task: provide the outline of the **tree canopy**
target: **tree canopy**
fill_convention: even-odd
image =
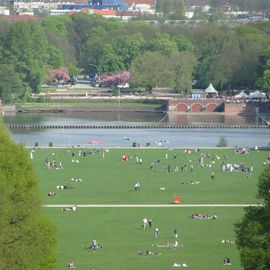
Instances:
[[[6,131],[1,122],[0,131],[0,188],[1,192],[0,201],[0,248],[1,252],[0,261],[0,269],[25,270],[49,270],[55,268],[56,257],[55,250],[56,242],[55,227],[41,211],[37,177],[34,172],[32,165],[28,157],[29,155],[23,147],[12,142],[7,131]]]
[[[235,225],[235,228],[237,239],[236,243],[239,250],[240,251],[241,263],[245,270],[268,270],[270,267],[270,167],[268,166],[260,176],[258,184],[258,195],[263,201],[263,205],[256,207],[249,207],[245,209],[245,214],[241,221]]]
[[[156,84],[174,88],[178,92],[186,93],[190,91],[192,86],[191,81],[197,82],[194,87],[204,89],[211,81],[217,90],[242,89],[252,90],[258,87],[268,92],[270,91],[269,53],[267,49],[270,45],[270,22],[248,24],[230,28],[218,26],[214,23],[194,27],[178,25],[162,24],[158,26],[151,25],[141,21],[132,21],[124,23],[115,19],[106,19],[100,16],[83,14],[75,14],[71,16],[45,17],[42,22],[8,22],[4,20],[0,22],[0,76],[4,79],[0,81],[0,93],[4,103],[11,103],[21,99],[26,99],[34,92],[38,92],[40,84],[45,83],[48,71],[63,67],[68,68],[71,77],[77,74],[79,70],[85,74],[95,73],[100,74],[113,74],[125,71],[131,71],[131,77],[134,85],[138,85],[145,74],[139,74],[140,67],[136,68],[139,59],[149,66],[141,57],[146,55],[151,63],[149,51],[155,52],[157,57],[156,65],[160,66],[165,65],[169,70],[164,70]],[[165,0],[159,0],[156,7],[166,11],[167,20],[181,9],[183,1]],[[236,1],[232,1],[232,6],[240,4]],[[213,3],[218,7],[221,1]],[[10,80],[6,80],[4,76],[9,76]],[[158,67],[152,67],[157,71]]]

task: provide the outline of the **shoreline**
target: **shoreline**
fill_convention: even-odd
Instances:
[[[111,106],[71,106],[50,106],[50,108],[45,108],[46,106],[39,108],[31,108],[26,106],[26,108],[20,108],[18,109],[14,106],[2,106],[2,114],[4,115],[8,114],[25,113],[59,113],[82,112],[117,112],[115,111],[124,112],[133,112],[156,113],[166,113],[172,115],[230,115],[255,116],[256,114],[248,112],[249,113],[225,112],[182,112],[170,111],[159,109],[146,109],[148,108],[137,106],[139,107]]]

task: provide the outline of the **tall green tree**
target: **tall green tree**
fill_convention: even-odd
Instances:
[[[154,39],[150,41],[147,47],[148,50],[154,51],[158,51],[162,54],[169,57],[170,56],[178,51],[178,49],[176,41],[172,40],[168,34],[163,34],[159,35]]]
[[[270,167],[268,166],[260,176],[258,186],[258,193],[259,197],[263,200],[263,206],[245,208],[245,214],[241,221],[235,225],[236,236],[237,238],[236,243],[240,253],[242,267],[246,270],[266,270],[270,269]]]
[[[7,34],[4,47],[5,49],[5,60],[8,64],[12,64],[16,67],[16,71],[20,76],[23,81],[29,85],[34,92],[38,92],[40,83],[41,83],[44,73],[47,60],[47,41],[43,31],[38,23],[29,21],[25,21],[12,24]]]
[[[27,152],[22,145],[18,145],[11,141],[10,136],[1,123],[0,130],[0,188],[1,192],[0,201],[0,248],[1,252],[0,261],[0,269],[25,270],[49,270],[54,269],[56,260],[56,236],[55,228],[41,210],[40,206],[41,202],[39,196],[37,176],[35,174]]]
[[[18,101],[24,97],[31,93],[31,89],[28,88],[26,84],[24,84],[20,77],[18,73],[15,72],[15,69],[13,65],[0,65],[0,96],[3,102],[5,103],[9,103]]]
[[[270,92],[270,58],[266,63],[264,68],[262,76],[258,79],[257,84],[259,87],[267,92]]]
[[[114,48],[112,44],[107,44],[104,49],[103,52],[103,53],[99,60],[98,68],[99,72],[103,73],[107,73],[121,71],[125,69],[125,66],[123,56],[115,54]]]
[[[143,87],[151,91],[156,87],[165,87],[172,86],[174,78],[174,69],[172,69],[170,59],[169,59],[158,51],[153,52],[145,51],[144,53],[135,58],[132,63],[130,71],[131,71],[131,82],[134,86],[138,86]]]
[[[187,94],[192,90],[193,73],[196,62],[194,55],[181,52],[175,56],[176,61],[175,66],[175,75],[174,84],[173,84],[176,91],[182,94]]]

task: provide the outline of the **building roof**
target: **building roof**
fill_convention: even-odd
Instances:
[[[243,91],[240,92],[240,93],[234,96],[234,97],[240,99],[238,98],[242,99],[240,98],[245,98],[249,96]]]
[[[206,93],[218,93],[218,91],[214,88],[212,84],[210,83],[209,85],[205,90]]]
[[[104,16],[105,15],[116,16],[116,10],[102,10],[94,9],[94,14],[96,15],[100,15]]]
[[[266,96],[266,94],[261,92],[257,90],[249,94],[249,97],[252,98],[265,98]]]

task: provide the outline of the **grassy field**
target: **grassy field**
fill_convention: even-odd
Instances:
[[[86,101],[88,102],[83,101],[79,102],[75,100],[76,101],[68,102],[69,101],[61,102],[56,102],[52,101],[48,102],[32,103],[17,104],[16,107],[22,110],[25,109],[57,109],[64,108],[68,106],[85,107],[110,107],[115,106],[119,107],[136,108],[142,108],[154,110],[160,110],[162,106],[163,105],[159,102],[149,102],[141,101],[125,100],[121,100],[120,102],[116,99],[117,100],[103,101],[96,101],[98,100],[90,101]]]
[[[253,151],[247,154],[236,154],[233,149],[202,149],[198,151],[192,150],[190,154],[185,154],[183,149],[110,149],[105,152],[95,151],[91,148],[84,149],[36,149],[33,153],[33,163],[40,181],[40,186],[44,204],[67,204],[71,205],[90,204],[172,204],[174,196],[180,196],[182,205],[189,204],[248,204],[260,202],[256,197],[257,185],[257,179],[264,167],[263,162],[267,159],[268,151]],[[223,245],[219,242],[223,239],[234,240],[233,224],[241,218],[243,211],[242,207],[230,208],[226,207],[170,208],[83,208],[79,207],[76,212],[68,211],[63,211],[59,208],[45,208],[44,210],[58,226],[58,252],[59,256],[58,269],[65,269],[68,262],[74,260],[78,269],[118,269],[140,269],[144,270],[172,269],[171,264],[175,262],[180,263],[187,263],[191,269],[205,270],[212,269],[223,269],[223,260],[225,256],[229,256],[234,264],[229,269],[240,269],[239,255],[234,244]],[[247,167],[254,166],[254,171],[251,176],[244,172],[220,172],[221,162],[243,164]],[[174,241],[173,236],[174,227],[179,231],[179,241],[185,247],[175,249],[163,248],[152,246]],[[190,217],[194,213],[205,213],[218,216],[217,220],[195,220]],[[84,249],[94,238],[104,247],[96,252],[91,252]],[[141,222],[144,217],[151,218],[153,222],[153,228],[143,231]],[[140,256],[136,254],[140,251],[151,250],[162,254],[158,256]],[[56,164],[62,163],[63,169],[48,169],[45,163],[45,159]],[[73,189],[59,190],[55,189],[57,185],[70,185]],[[133,185],[137,182],[141,182],[141,191],[135,191]],[[159,227],[160,235],[157,240],[154,235],[154,227]],[[204,169],[199,166],[199,156],[203,156]],[[47,197],[49,191],[57,192],[57,197]],[[71,178],[82,178],[82,183],[71,182]],[[124,154],[129,154],[129,161],[121,161]],[[215,173],[215,180],[210,179],[212,171]],[[151,162],[156,161],[154,168],[150,169]],[[137,164],[136,157],[142,160],[142,164]],[[190,184],[189,181],[199,181],[199,184]],[[169,165],[172,170],[165,172]],[[86,150],[86,156],[81,155]],[[159,190],[162,186],[166,190]]]

